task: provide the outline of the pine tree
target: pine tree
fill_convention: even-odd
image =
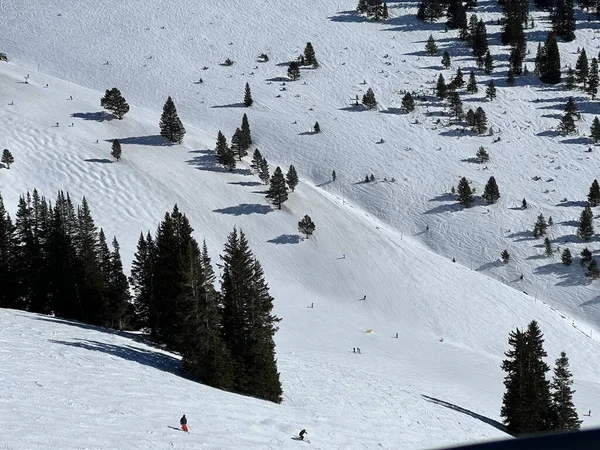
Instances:
[[[500,197],[499,189],[495,180],[494,176],[491,176],[486,184],[482,197],[487,203],[493,204],[497,202]]]
[[[436,88],[436,95],[439,99],[443,99],[446,98],[447,94],[447,86],[445,82],[445,80],[442,74],[440,74],[437,81]]]
[[[523,197],[521,209],[527,209],[528,205],[526,199],[524,198]]]
[[[321,129],[318,121],[314,124],[313,128],[313,132],[316,134],[320,133],[321,131]]]
[[[472,127],[476,126],[475,125],[475,115],[474,111],[470,108],[469,109],[465,115],[465,119],[468,125]]]
[[[580,252],[581,260],[581,265],[583,266],[586,262],[590,262],[592,259],[592,254],[590,250],[586,247]]]
[[[428,39],[425,47],[425,51],[431,56],[433,56],[437,53],[438,49],[438,47],[432,35],[430,35]]]
[[[459,67],[453,80],[453,84],[458,88],[462,88],[464,85],[464,78],[463,73],[461,68]]]
[[[540,237],[546,234],[547,228],[547,223],[543,215],[544,214],[539,214],[534,225],[533,232],[534,239],[535,238]]]
[[[368,88],[366,93],[363,95],[362,102],[364,106],[368,109],[372,109],[376,107],[377,106],[377,102],[373,91],[371,88]]]
[[[414,111],[415,107],[415,103],[413,98],[409,91],[403,96],[402,103],[402,108],[404,108],[405,109],[407,113]]]
[[[441,62],[442,66],[446,69],[448,69],[451,67],[451,63],[450,56],[448,52],[449,51],[444,51],[444,53]]]
[[[315,54],[312,44],[308,41],[305,47],[304,54],[305,65],[309,65],[314,67],[318,67],[318,63]]]
[[[573,0],[559,0],[556,4],[551,13],[551,19],[553,30],[557,35],[562,37],[565,41],[569,42],[575,39],[575,28],[576,24],[575,21]]]
[[[553,255],[553,251],[551,242],[549,238],[547,236],[544,240],[545,254],[546,257],[549,257]]]
[[[336,175],[336,171],[334,170],[332,170],[332,181],[336,181],[337,176]]]
[[[581,52],[576,63],[575,70],[575,74],[577,82],[582,84],[584,88],[586,85],[589,72],[589,67],[588,60],[585,48],[582,48]]]
[[[240,145],[243,151],[249,149],[253,142],[250,128],[248,118],[246,113],[244,113],[242,119],[241,127],[240,128],[242,132],[242,138],[240,142]]]
[[[484,65],[484,73],[488,75],[490,75],[493,71],[493,59],[489,51],[487,51],[485,56]]]
[[[573,403],[573,395],[575,392],[571,387],[573,383],[572,374],[569,370],[569,361],[564,350],[556,361],[554,369],[554,375],[551,384],[552,408],[553,418],[552,429],[561,431],[568,430],[578,430],[582,422],[579,418]]]
[[[121,159],[122,149],[121,150],[121,145],[118,139],[115,139],[112,144],[111,149],[111,156],[115,158],[117,162]]]
[[[465,28],[467,24],[466,9],[463,5],[462,0],[451,0],[447,12],[447,25],[449,29],[460,29]]]
[[[596,115],[593,120],[592,124],[590,128],[590,136],[594,144],[597,144],[600,140],[600,121],[599,119]]]
[[[565,80],[565,88],[568,90],[573,90],[575,86],[575,72],[574,70],[570,65],[567,70],[567,74]]]
[[[510,257],[510,256],[507,250],[506,249],[501,252],[501,259],[504,264],[508,264]]]
[[[255,149],[253,155],[252,160],[250,165],[251,169],[257,172],[258,174],[262,160],[262,156],[261,152],[257,149]]]
[[[227,168],[231,171],[236,167],[236,162],[234,153],[228,145],[227,140],[220,130],[218,133],[216,147],[215,152],[217,163]]]
[[[179,119],[175,105],[171,97],[169,96],[164,105],[159,125],[160,129],[160,135],[171,142],[181,143],[186,132],[186,131],[180,119]]]
[[[154,278],[156,259],[156,249],[152,235],[148,231],[147,238],[141,232],[137,246],[137,250],[132,261],[131,274],[129,280],[133,293],[133,305],[136,317],[135,321],[140,328],[148,328],[156,331],[157,322],[154,292]]]
[[[9,149],[4,149],[2,155],[2,157],[0,161],[1,162],[6,165],[8,169],[10,169],[10,165],[14,163],[14,158],[12,154]]]
[[[113,250],[110,253],[110,262],[108,276],[107,293],[106,291],[108,309],[107,320],[109,327],[116,329],[124,329],[125,318],[128,308],[130,298],[128,281],[123,271],[122,261],[120,255],[120,247],[116,237],[114,237],[112,243]]]
[[[243,133],[240,128],[236,128],[236,129],[231,139],[231,146],[230,148],[232,153],[237,157],[240,162],[245,155],[246,157],[248,153],[246,149],[243,148]]]
[[[381,17],[383,20],[387,20],[389,18],[389,14],[388,7],[386,2],[384,2],[383,5],[382,10]]]
[[[312,221],[310,217],[306,214],[302,220],[298,222],[298,228],[299,232],[305,235],[307,239],[312,235],[315,229],[315,225]]]
[[[358,2],[357,9],[356,9],[359,14],[366,14],[368,7],[368,0],[359,0]]]
[[[588,269],[586,273],[586,276],[594,280],[600,278],[600,269],[595,259],[592,259],[589,265],[588,264]]]
[[[289,169],[286,175],[286,181],[289,188],[293,193],[297,185],[299,181],[297,173],[295,167],[292,165],[290,165]]]
[[[293,81],[297,80],[300,76],[300,71],[299,64],[295,61],[291,61],[288,66],[288,70],[287,71],[288,77],[292,79],[292,81]]]
[[[471,70],[469,77],[469,79],[466,86],[466,91],[469,93],[477,93],[478,89],[475,76],[473,71]]]
[[[551,401],[549,383],[546,379],[546,373],[550,369],[542,359],[548,355],[543,348],[543,336],[536,322],[532,321],[525,332],[518,330],[509,334],[509,343],[512,348],[504,354],[508,357],[502,363],[502,368],[507,374],[504,382],[506,389],[503,399],[501,414],[509,432],[516,435],[547,430],[551,428],[550,416],[551,412]]]
[[[251,91],[249,84],[250,83],[246,83],[245,85],[245,89],[243,103],[245,107],[250,107],[253,103],[253,101]]]
[[[589,69],[589,73],[587,81],[587,90],[586,88],[587,93],[591,95],[593,101],[594,100],[598,91],[599,80],[598,65],[598,60],[594,57],[591,62]]]
[[[593,207],[598,206],[600,203],[600,186],[597,180],[595,179],[594,179],[590,187],[588,197],[588,201],[590,206]]]
[[[578,229],[578,235],[581,239],[585,241],[589,241],[593,237],[594,233],[593,218],[593,213],[591,209],[590,205],[587,205],[582,212],[580,216],[579,224]]]
[[[277,167],[274,172],[270,179],[270,185],[266,195],[267,199],[268,199],[281,210],[283,203],[288,199],[288,195],[286,183],[283,173],[280,167]]]
[[[483,146],[482,146],[477,150],[476,157],[476,161],[481,164],[482,163],[489,161],[489,153],[487,152]]]
[[[560,122],[557,128],[558,132],[562,135],[569,135],[575,133],[577,129],[574,119],[574,117],[570,112],[566,112],[562,117]]]
[[[507,77],[506,81],[509,86],[514,86],[516,80],[515,80],[513,68],[511,67],[510,67],[507,73]]]
[[[561,66],[560,59],[560,55],[555,34],[550,31],[545,46],[544,57],[541,62],[540,69],[540,80],[545,83],[552,84],[556,84],[560,82],[561,78],[561,74],[560,70]]]
[[[2,195],[0,194],[0,286],[3,286],[0,290],[0,308],[16,308],[18,305],[18,283],[16,267],[16,247],[18,244],[15,234],[15,228],[9,215],[4,206]]]
[[[259,177],[264,184],[269,184],[270,177],[269,170],[269,166],[267,161],[265,157],[263,157],[260,163],[259,172]]]
[[[487,88],[486,89],[486,96],[490,101],[496,98],[497,92],[493,79],[489,83]]]
[[[566,266],[570,266],[572,263],[572,256],[570,250],[567,248],[565,248],[562,253],[561,255],[561,259],[562,263]]]
[[[478,63],[478,67],[481,67],[481,62],[483,62],[484,56],[487,60],[487,53],[489,53],[489,47],[486,27],[484,22],[480,19],[477,23],[475,28],[475,32],[472,36],[471,41],[473,54],[476,58]]]
[[[461,205],[465,207],[470,207],[473,201],[473,193],[468,181],[465,177],[462,177],[458,184],[458,200]]]
[[[478,107],[475,112],[474,119],[475,122],[474,127],[475,131],[479,134],[480,134],[484,133],[487,129],[488,122],[487,121],[487,117],[484,110],[480,107]]]
[[[121,120],[130,108],[128,104],[124,98],[119,90],[116,87],[105,91],[104,97],[102,97],[100,102],[102,107],[114,113],[117,118]]]
[[[243,231],[234,229],[229,236],[221,259],[223,267],[221,282],[221,292],[223,304],[223,338],[232,356],[235,365],[234,378],[235,391],[277,403],[281,402],[282,390],[276,365],[274,335],[278,328],[277,323],[281,320],[272,313],[274,299],[270,295],[261,265],[253,255]]]

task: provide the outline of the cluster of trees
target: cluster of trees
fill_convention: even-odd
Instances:
[[[133,263],[130,281],[134,294],[133,303],[139,325],[147,329],[156,340],[182,355],[182,369],[195,379],[212,386],[276,402],[281,402],[282,388],[276,366],[274,336],[280,319],[273,314],[273,299],[269,293],[262,266],[253,254],[243,231],[235,229],[230,233],[221,256],[222,273],[219,292],[215,286],[215,275],[205,242],[201,247],[192,235],[193,231],[188,219],[175,205],[171,213],[166,213],[153,236],[149,233],[140,235]]]
[[[231,139],[231,146],[229,146],[226,138],[219,129],[215,151],[217,162],[219,164],[231,171],[237,167],[236,157],[239,162],[242,158],[248,155],[248,150],[253,143],[248,118],[246,114],[243,114],[241,126],[236,129]]]
[[[53,205],[35,190],[20,197],[14,223],[5,209],[0,195],[0,287],[0,307],[19,309],[44,314],[53,314],[61,318],[77,320],[91,324],[120,329],[130,326],[132,311],[129,301],[129,286],[123,271],[117,238],[112,239],[112,250],[107,244],[107,240],[103,230],[96,227],[88,203],[84,197],[80,206],[75,207],[67,193],[59,192]]]
[[[456,191],[452,189],[453,193],[456,192],[459,203],[466,208],[470,207],[474,201],[475,189],[471,187],[470,182],[463,176],[459,181]],[[500,194],[498,186],[494,176],[491,176],[485,186],[481,198],[491,205],[495,203],[500,199]]]
[[[289,63],[287,73],[289,78],[290,78],[294,81],[298,79],[301,75],[300,68],[302,66],[311,66],[314,68],[318,68],[319,64],[313,47],[311,42],[307,42],[303,53],[298,57],[297,61],[292,61]]]
[[[359,0],[357,7],[357,12],[375,20],[385,20],[389,18],[388,8],[386,3],[381,0]]]
[[[575,88],[578,82],[580,89],[590,95],[592,99],[595,99],[598,92],[598,87],[600,83],[598,64],[598,59],[594,57],[591,61],[588,61],[587,54],[584,47],[580,52],[575,68],[570,67],[567,69],[566,80],[566,88],[570,90]]]
[[[556,39],[556,34],[553,32],[549,32],[546,42],[543,46],[539,44],[535,60],[535,73],[539,75],[541,81],[550,84],[558,84],[561,80],[561,71],[560,54]]]
[[[532,321],[524,332],[518,329],[509,334],[508,342],[511,347],[504,355],[508,358],[502,361],[502,368],[506,373],[504,384],[506,388],[502,403],[501,414],[509,432],[516,435],[554,430],[561,431],[579,429],[581,423],[572,400],[575,391],[571,388],[573,382],[566,353],[562,351],[555,363],[552,380],[547,380],[546,375],[551,368],[543,361],[547,354],[543,347],[543,335],[536,321]]]

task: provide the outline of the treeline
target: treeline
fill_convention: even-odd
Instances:
[[[279,319],[272,314],[273,304],[261,265],[254,256],[242,231],[234,229],[230,234],[221,257],[222,271],[220,292],[215,287],[216,276],[205,243],[201,248],[192,236],[193,230],[186,216],[175,206],[158,226],[154,236],[149,232],[140,236],[129,280],[124,275],[116,236],[110,250],[103,230],[96,227],[85,197],[80,206],[75,207],[68,194],[59,192],[54,205],[35,191],[20,197],[14,223],[0,200],[0,307],[20,309],[117,329],[146,329],[157,342],[182,355],[182,370],[192,378],[212,386],[276,402],[281,402],[282,390],[276,365],[274,337]]]

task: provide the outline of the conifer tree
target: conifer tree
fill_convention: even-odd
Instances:
[[[121,159],[122,149],[121,150],[121,145],[118,139],[115,139],[112,144],[111,149],[111,156],[115,158],[117,162]]]
[[[485,56],[484,65],[484,73],[488,75],[490,75],[493,71],[493,59],[489,51],[487,51]]]
[[[484,55],[487,59],[487,54],[489,50],[486,26],[484,22],[480,19],[477,24],[475,28],[475,32],[471,39],[472,49],[473,53],[476,58],[478,62],[478,66],[479,68],[482,61],[483,63]]]
[[[421,0],[418,10],[417,14],[417,18],[423,21],[435,22],[442,14],[442,2],[439,0]]]
[[[439,99],[443,99],[446,98],[447,94],[447,86],[445,82],[445,80],[442,74],[440,74],[437,81],[436,88],[436,95]]]
[[[186,131],[177,113],[176,107],[171,97],[169,96],[164,105],[159,125],[160,129],[160,135],[171,142],[177,143],[181,143],[186,132]]]
[[[449,101],[450,110],[457,121],[461,121],[464,116],[463,108],[463,104],[459,94],[457,91],[452,91],[448,97]]]
[[[100,102],[102,107],[114,113],[117,118],[121,120],[130,108],[128,104],[124,98],[119,90],[116,87],[105,91],[104,97],[102,97]]]
[[[156,260],[156,250],[153,238],[149,231],[146,238],[142,232],[138,240],[137,249],[132,262],[131,273],[129,280],[133,293],[133,305],[136,318],[135,320],[140,328],[147,328],[155,331],[157,327],[156,309],[154,295],[154,275]]]
[[[496,203],[500,197],[499,190],[494,176],[491,176],[486,184],[482,197],[485,201],[491,204]]]
[[[586,276],[594,280],[600,278],[600,269],[595,259],[592,259],[589,265],[588,264],[588,269],[586,273]]]
[[[450,56],[448,52],[449,51],[444,51],[444,53],[441,62],[442,66],[446,69],[448,69],[451,67],[451,63]]]
[[[593,213],[591,209],[590,205],[587,205],[582,212],[580,216],[579,224],[578,229],[578,235],[581,239],[585,241],[589,241],[593,237],[594,233],[593,218]]]
[[[276,365],[274,335],[278,328],[277,323],[281,320],[272,313],[274,299],[270,296],[262,268],[250,249],[244,233],[235,229],[229,236],[221,259],[223,267],[221,282],[221,291],[223,306],[223,338],[234,360],[234,383],[236,391],[277,403],[281,402],[282,390]]]
[[[562,253],[561,255],[561,259],[562,263],[566,266],[570,266],[572,263],[572,255],[569,249],[567,248],[565,248]]]
[[[456,74],[453,80],[453,84],[458,88],[462,88],[464,85],[464,78],[463,73],[461,67],[457,68]]]
[[[243,157],[247,155],[247,150],[243,149],[243,134],[240,128],[236,128],[236,129],[231,139],[231,146],[230,148],[232,153],[237,156],[239,161],[241,161]]]
[[[262,160],[262,155],[259,149],[255,149],[253,155],[252,160],[250,165],[251,169],[257,172],[258,174]]]
[[[527,206],[527,202],[525,198],[523,198],[522,203],[521,209],[527,209],[528,205]]]
[[[533,236],[536,238],[545,235],[547,230],[547,223],[543,215],[544,214],[539,214],[534,225],[533,232]]]
[[[486,89],[486,96],[490,101],[496,98],[497,92],[495,85],[493,80],[490,80],[490,81],[487,88]]]
[[[475,112],[474,117],[474,127],[475,131],[479,134],[483,134],[487,129],[488,122],[486,114],[484,110],[480,107],[478,107]]]
[[[293,193],[295,189],[299,181],[299,180],[295,167],[292,165],[290,165],[289,169],[286,175],[286,181],[289,188]]]
[[[264,155],[260,163],[259,172],[259,177],[264,184],[269,184],[270,176],[268,163]]]
[[[593,207],[598,206],[600,203],[600,186],[597,180],[598,179],[594,179],[590,187],[588,197],[588,201],[590,206]]]
[[[590,136],[594,144],[597,144],[600,140],[600,121],[596,115],[593,120],[592,124],[590,128]]]
[[[318,121],[316,121],[313,127],[313,131],[316,135],[317,134],[321,132],[321,129]]]
[[[465,177],[462,177],[458,184],[458,200],[461,205],[465,207],[470,207],[473,201],[473,194],[472,189],[469,184],[469,183]]]
[[[489,153],[487,152],[483,146],[482,146],[477,150],[476,157],[476,161],[481,164],[482,163],[489,161]]]
[[[575,70],[575,74],[577,82],[582,84],[583,88],[586,86],[587,80],[589,73],[589,65],[587,56],[585,48],[582,48],[581,52],[576,63]]]
[[[551,19],[553,30],[558,36],[562,37],[565,41],[569,42],[575,39],[575,26],[576,28],[574,9],[573,0],[558,0],[551,13]]]
[[[0,194],[0,286],[3,286],[0,290],[0,308],[16,308],[18,305],[18,285],[16,269],[16,247],[18,243],[15,236],[15,228],[8,212],[6,211],[1,193]]]
[[[548,257],[552,256],[553,255],[553,251],[551,242],[549,238],[547,236],[544,240],[545,256]]]
[[[580,252],[581,262],[582,267],[586,262],[590,262],[592,259],[592,254],[590,250],[586,247]]]
[[[243,103],[245,107],[249,107],[253,104],[253,100],[249,83],[245,83],[245,89]]]
[[[469,109],[465,115],[465,119],[467,123],[470,127],[474,127],[475,125],[475,115],[474,111],[470,108]]]
[[[307,43],[304,50],[304,57],[305,65],[309,65],[314,67],[318,67],[318,63],[315,54],[313,47],[311,43],[312,42],[307,42]]]
[[[569,113],[570,112],[566,112],[562,117],[560,122],[557,128],[558,132],[562,135],[569,135],[574,133],[578,130],[575,123],[573,114]]]
[[[515,82],[516,82],[514,74],[515,73],[512,67],[509,67],[507,74],[507,78],[506,81],[509,86],[514,86]]]
[[[332,170],[332,181],[336,181],[337,176],[336,175],[336,171],[334,170]]]
[[[2,157],[0,161],[1,162],[7,166],[7,169],[10,169],[10,165],[14,163],[14,158],[12,154],[9,149],[4,149],[2,155]]]
[[[469,77],[469,79],[466,86],[466,91],[469,93],[477,93],[478,89],[475,76],[473,71],[471,70]]]
[[[598,64],[598,60],[594,57],[591,62],[589,69],[589,73],[587,81],[587,87],[586,91],[592,98],[593,101],[597,95],[599,82]]]
[[[227,168],[231,171],[236,167],[236,162],[234,153],[228,145],[227,140],[220,130],[218,134],[215,152],[217,163]]]
[[[561,78],[561,74],[560,70],[561,66],[559,49],[556,40],[556,35],[552,32],[550,32],[544,47],[544,56],[542,59],[540,67],[540,80],[545,83],[552,84],[556,84],[560,82]]]
[[[266,196],[273,204],[277,206],[279,210],[280,210],[284,202],[288,199],[288,195],[286,183],[283,173],[279,165],[275,170],[273,174],[270,179],[269,186]]]
[[[407,113],[414,111],[415,107],[415,103],[413,98],[409,91],[403,96],[402,103],[402,108],[404,108],[405,109]]]
[[[384,2],[383,5],[382,10],[381,17],[383,20],[387,20],[389,18],[389,14],[388,7],[386,2]]]
[[[292,81],[293,81],[297,80],[300,76],[300,72],[299,65],[296,61],[291,61],[288,66],[288,70],[287,71],[288,77],[292,79]]]
[[[298,228],[299,232],[305,235],[307,239],[312,235],[315,229],[315,225],[310,217],[311,216],[305,215],[303,219],[302,220],[298,222]]]
[[[363,95],[362,102],[364,106],[368,109],[372,109],[376,107],[377,106],[377,102],[373,91],[371,88],[368,88],[366,93]]]
[[[501,252],[501,259],[504,264],[508,264],[509,260],[510,260],[510,256],[507,250],[506,249]]]
[[[573,383],[572,374],[569,370],[569,361],[564,350],[556,361],[554,369],[554,375],[551,383],[552,407],[553,418],[552,429],[561,431],[570,430],[578,430],[582,422],[579,418],[573,402],[573,395],[575,392],[571,387]]]
[[[432,35],[430,35],[428,39],[425,47],[425,51],[431,56],[433,56],[437,53],[438,49],[438,47]]]
[[[107,320],[109,327],[115,329],[123,329],[125,324],[125,318],[128,308],[130,298],[128,281],[123,271],[123,267],[120,252],[120,247],[116,237],[114,237],[112,243],[112,250],[110,253],[110,265],[109,265],[107,290],[105,294],[107,298],[107,305],[108,309]]]
[[[575,86],[575,72],[574,70],[570,65],[567,70],[567,72],[565,80],[565,88],[568,90],[573,90]]]

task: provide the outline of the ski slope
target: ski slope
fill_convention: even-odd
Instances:
[[[581,415],[598,404],[599,397],[597,325],[600,318],[595,284],[588,284],[577,264],[565,269],[558,257],[542,258],[543,248],[528,234],[539,212],[553,216],[552,239],[562,247],[566,238],[574,255],[585,245],[577,241],[574,225],[594,175],[596,152],[588,153],[585,137],[564,139],[548,132],[567,97],[535,82],[509,90],[500,85],[497,101],[482,101],[485,77],[478,75],[480,94],[465,97],[465,104],[483,105],[496,132],[494,136],[463,134],[448,126],[437,103],[418,104],[415,115],[400,115],[401,89],[424,91],[439,72],[439,59],[423,56],[424,41],[431,32],[444,47],[443,24],[421,25],[411,15],[415,5],[390,1],[392,18],[384,24],[367,23],[351,13],[353,2],[318,4],[290,1],[227,2],[214,11],[210,5],[183,1],[103,1],[81,7],[80,2],[35,0],[1,3],[2,45],[12,62],[0,65],[0,119],[3,124],[3,146],[13,152],[15,164],[0,171],[0,189],[7,209],[14,215],[19,195],[35,187],[52,201],[58,189],[68,190],[74,201],[86,196],[98,226],[118,237],[125,266],[129,268],[140,232],[153,229],[175,202],[189,218],[199,240],[205,239],[214,263],[232,227],[242,227],[264,268],[281,322],[275,343],[285,396],[281,406],[218,391],[185,380],[175,372],[176,358],[125,336],[18,312],[0,311],[1,377],[9,386],[0,401],[0,446],[13,449],[138,448],[293,448],[303,444],[289,439],[303,427],[316,448],[429,448],[507,436],[498,427],[503,375],[500,365],[509,331],[536,318],[545,334],[549,365],[565,349],[575,376],[575,401]],[[246,111],[256,145],[273,165],[295,165],[302,181],[280,212],[265,202],[263,187],[246,162],[230,174],[216,166],[212,152],[218,129],[230,136]],[[461,210],[447,192],[465,174],[481,191],[490,174],[496,176],[502,196],[498,205]],[[167,146],[157,135],[160,110],[167,95],[172,95],[188,131],[182,146]],[[122,122],[100,115],[99,99],[106,88],[118,86],[133,107]],[[322,67],[304,71],[300,81],[283,83],[287,63],[311,40]],[[349,108],[350,100],[371,85],[380,103],[378,112]],[[299,238],[297,222],[308,213],[317,226],[313,239]],[[573,62],[576,45],[593,44],[593,30],[584,30],[575,42],[561,47]],[[463,49],[450,48],[454,63],[466,69],[475,62]],[[493,158],[485,167],[468,162],[482,144]],[[250,82],[255,103],[249,110],[240,106],[245,82]],[[117,137],[123,145],[123,160],[113,164],[109,145]],[[187,415],[193,432],[187,436],[174,430],[182,413]],[[582,100],[583,122],[590,123],[597,105]],[[511,253],[512,262],[505,267],[496,261],[504,247]],[[371,171],[379,180],[374,184],[359,183]],[[254,61],[264,51],[272,57],[268,64]],[[599,425],[595,416],[584,418],[584,426]],[[218,65],[228,56],[236,62],[231,68]],[[307,133],[318,119],[322,134]],[[525,196],[531,209],[515,210]],[[329,183],[334,168],[339,179]]]

